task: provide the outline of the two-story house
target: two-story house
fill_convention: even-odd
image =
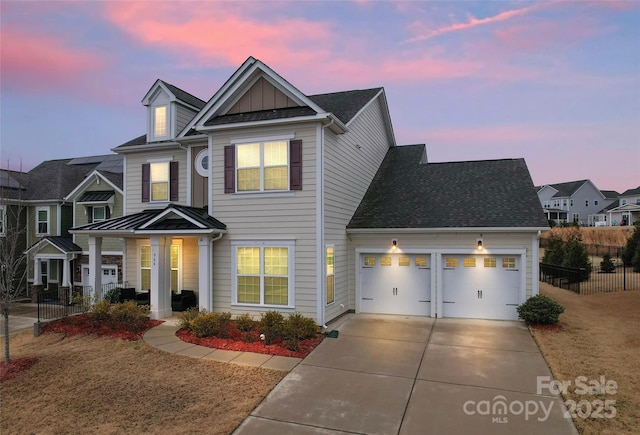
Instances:
[[[640,185],[639,187],[626,190],[618,197],[619,204],[618,206],[607,211],[609,222],[613,225],[632,225],[640,220]]]
[[[545,185],[537,188],[539,199],[549,220],[553,220],[557,223],[567,222],[570,223],[576,222],[581,225],[596,225],[589,217],[596,214],[616,200],[615,199],[606,197],[590,180],[578,180],[569,182]]]
[[[147,111],[147,133],[113,149],[124,157],[123,216],[74,227],[71,233],[88,238],[89,285],[99,289],[102,282],[101,266],[106,236],[122,238],[125,244],[123,279],[140,291],[149,291],[152,317],[163,318],[171,315],[171,294],[187,289],[196,292],[200,309],[257,315],[270,309],[312,317],[321,325],[348,311],[495,318],[517,318],[514,305],[537,293],[537,234],[548,228],[524,161],[454,166],[428,164],[424,146],[397,147],[384,89],[379,88],[314,95],[304,94],[262,62],[250,56],[207,102],[159,79],[141,100]],[[481,275],[498,277],[498,285],[454,294],[458,282],[469,285]],[[373,213],[395,218],[384,224],[357,218]],[[465,309],[444,311],[441,292]],[[398,198],[378,203],[378,189]],[[441,276],[445,270],[456,276],[443,287]],[[458,174],[459,185],[436,170],[442,167],[445,174]],[[446,201],[430,202],[442,187]],[[428,221],[423,217],[433,214],[451,218]],[[512,220],[495,218],[509,210]],[[469,191],[480,195],[469,203]],[[418,313],[413,311],[412,305],[424,306]],[[372,184],[375,176],[384,181]],[[401,220],[394,213],[407,214]],[[429,306],[423,295],[426,288]],[[486,307],[501,305],[501,310]]]

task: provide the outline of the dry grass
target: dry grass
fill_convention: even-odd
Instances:
[[[141,341],[130,342],[115,339],[80,336],[64,338],[59,333],[33,338],[28,331],[12,336],[12,357],[31,356],[38,357],[39,361],[28,371],[0,385],[1,405],[0,434],[36,433],[40,434],[77,433],[117,434],[124,433],[192,433],[227,434],[234,430],[286,373],[270,370],[201,360],[165,353],[149,346]]]
[[[560,332],[533,330],[533,334],[550,366],[556,380],[570,380],[574,387],[577,376],[586,376],[588,380],[599,380],[601,375],[618,383],[618,394],[596,396],[575,394],[573,387],[569,389],[569,395],[565,399],[589,401],[611,399],[615,400],[616,416],[610,419],[576,419],[576,424],[581,433],[586,435],[599,434],[640,434],[640,291],[631,291],[581,296],[540,282],[541,293],[553,298],[566,308],[559,320],[563,328]]]
[[[621,248],[625,246],[629,237],[633,234],[634,226],[625,226],[621,227],[580,227],[579,229],[585,244],[591,245],[595,245]],[[565,228],[557,227],[541,234],[541,239],[547,239],[553,234],[560,235],[564,241],[570,233],[576,229],[573,227],[567,227]]]

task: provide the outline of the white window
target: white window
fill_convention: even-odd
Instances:
[[[573,213],[572,216],[572,221],[575,222],[579,222],[580,218],[580,217],[579,213]]]
[[[170,290],[177,292],[181,290],[181,242],[173,242],[170,248]],[[149,290],[151,286],[151,245],[140,245],[140,290]]]
[[[335,270],[334,266],[335,254],[334,246],[330,245],[326,247],[326,304],[330,304],[334,302],[335,298]]]
[[[543,202],[543,207],[545,208],[549,208],[550,206],[550,202],[547,200]]]
[[[589,205],[589,200],[585,200],[585,207],[588,207]]]
[[[280,307],[294,307],[293,295],[294,279],[294,248],[292,242],[277,243],[267,242],[255,242],[253,243],[233,243],[233,266],[235,270],[233,288],[233,304],[256,305]]]
[[[2,205],[0,205],[0,236],[4,236],[6,233],[6,206]]]
[[[199,152],[196,156],[194,164],[197,173],[203,177],[208,177],[209,169],[209,163],[208,150],[204,149]]]
[[[570,206],[573,206],[574,204],[574,200],[572,199],[570,199]]]
[[[92,222],[97,222],[105,220],[107,218],[106,207],[107,206],[94,206],[92,209]]]
[[[627,203],[627,200],[625,199],[621,199],[621,203],[619,204],[624,205],[628,204]]]
[[[159,106],[154,108],[154,117],[153,121],[154,133],[154,137],[158,138],[167,136],[167,106]]]
[[[154,163],[150,163],[150,177],[151,201],[169,201],[169,175],[170,171],[169,166],[169,162],[158,162]]]
[[[272,142],[266,142],[243,144],[237,145],[237,191],[241,192],[245,191],[268,191],[289,190],[289,145],[288,141],[274,141]]]
[[[36,231],[37,235],[49,235],[49,207],[38,207],[36,211]]]
[[[140,245],[140,289],[144,291],[149,290],[151,286],[151,245]]]

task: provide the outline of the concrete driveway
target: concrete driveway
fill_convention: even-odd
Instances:
[[[561,399],[545,391],[537,395],[537,376],[552,376],[525,324],[517,322],[443,319],[357,314],[345,317],[332,328],[340,331],[337,339],[328,338],[284,378],[238,428],[236,434],[390,434],[578,434],[571,419],[564,418],[565,408]]]

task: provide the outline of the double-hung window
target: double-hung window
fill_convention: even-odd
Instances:
[[[224,189],[225,193],[277,192],[302,190],[302,141],[284,138],[271,140],[239,142],[234,145],[224,146]]]
[[[106,206],[94,206],[91,211],[92,215],[92,222],[98,222],[103,221],[108,218],[107,214],[108,214]]]
[[[167,136],[167,106],[163,105],[164,106],[158,106],[153,109],[153,124],[154,138],[161,138]]]
[[[170,290],[177,292],[181,290],[180,281],[180,269],[181,259],[180,254],[181,248],[181,244],[179,241],[170,245],[170,257],[169,261],[170,275]],[[151,287],[151,266],[152,262],[151,247],[150,245],[140,245],[140,288],[143,290],[149,290]]]
[[[37,235],[49,235],[49,207],[38,207],[36,211],[36,231]]]
[[[151,161],[142,165],[142,202],[157,202],[178,201],[178,184],[179,176],[178,171],[180,162],[176,161],[163,160],[161,161]]]
[[[235,272],[234,276],[233,299],[233,304],[285,307],[291,307],[295,304],[293,300],[294,272],[294,248],[292,242],[275,243],[267,242],[243,243],[233,243],[233,256]]]
[[[288,150],[289,146],[288,141],[275,141],[273,142],[266,142],[237,145],[237,191],[241,192],[250,191],[264,191],[285,190],[289,189],[289,168]]]

